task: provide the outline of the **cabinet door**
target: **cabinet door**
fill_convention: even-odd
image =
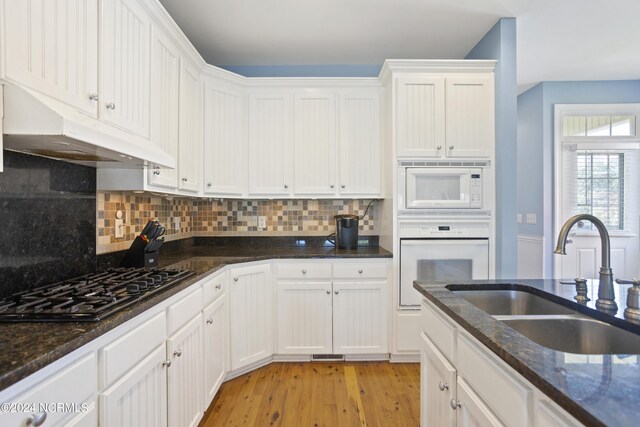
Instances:
[[[167,359],[171,361],[171,365],[168,370],[168,425],[177,427],[186,426],[197,426],[203,414],[203,371],[202,367],[203,359],[202,314],[198,315],[167,340]]]
[[[456,370],[424,334],[420,334],[422,339],[420,375],[421,379],[420,391],[421,427],[456,426],[456,414],[450,403],[456,396]]]
[[[167,376],[166,367],[162,364],[165,360],[165,344],[163,343],[153,351],[143,360],[120,379],[100,395],[99,410],[99,424],[105,426],[138,426],[159,427],[167,425]]]
[[[334,282],[333,287],[334,294],[333,298],[334,320],[333,328],[334,354],[359,354],[388,353],[387,296],[387,282],[371,281],[373,282]]]
[[[150,18],[137,1],[125,0],[102,0],[101,5],[100,46],[100,117],[104,121],[128,131],[149,138],[149,126],[150,106],[149,102],[150,84],[150,43],[151,23]]]
[[[179,86],[180,54],[176,47],[158,27],[152,26],[151,53],[152,60],[151,79],[151,142],[157,147],[177,159],[178,155],[178,126],[179,122],[178,109],[179,100],[178,93]],[[177,188],[177,170],[152,165],[149,169],[149,185]]]
[[[289,95],[281,93],[266,94],[262,93],[250,95],[249,120],[249,195],[277,195],[286,196],[291,194],[293,188],[292,159],[292,136],[291,99]]]
[[[444,155],[445,117],[445,94],[444,79],[440,77],[403,77],[396,80],[397,98],[397,156],[402,157],[440,157]]]
[[[494,138],[494,128],[493,75],[476,77],[458,77],[446,78],[446,149],[447,157],[490,157]]]
[[[180,76],[179,127],[179,154],[178,158],[179,188],[186,191],[197,192],[199,188],[202,157],[202,95],[199,71],[195,67],[183,60],[181,64]]]
[[[242,196],[246,192],[245,188],[247,169],[246,144],[243,115],[244,107],[244,95],[241,91],[225,87],[208,80],[205,84],[204,117],[204,193],[214,195]]]
[[[341,96],[340,112],[339,165],[340,170],[339,189],[340,194],[352,196],[378,196],[381,192],[381,168],[380,154],[381,149],[380,136],[380,97],[378,91],[374,92],[351,93]]]
[[[225,296],[222,295],[203,310],[204,332],[204,380],[205,396],[204,408],[208,407],[221,385],[227,370],[227,354],[228,350],[226,329],[227,329]]]
[[[277,287],[277,330],[278,354],[330,354],[332,350],[332,287],[330,281],[313,282],[307,281],[299,282],[278,282]]]
[[[231,280],[229,286],[231,369],[235,370],[273,355],[272,308],[272,284],[269,264],[256,266],[235,268],[229,271]]]
[[[4,4],[4,30],[6,45],[6,78],[36,90],[75,107],[95,117],[97,116],[98,72],[98,0],[62,0],[42,1],[6,0]]]
[[[467,383],[462,378],[457,377],[457,399],[451,402],[452,407],[457,405],[456,414],[457,426],[462,427],[500,427],[504,426],[475,393]]]
[[[334,93],[311,92],[303,94],[296,95],[294,114],[295,118],[294,159],[294,194],[299,195],[333,194],[337,192],[336,160],[336,102]]]

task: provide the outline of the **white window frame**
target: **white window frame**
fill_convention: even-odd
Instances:
[[[554,104],[554,152],[553,199],[554,203],[553,214],[553,230],[554,244],[560,230],[566,218],[562,218],[563,206],[563,197],[559,189],[563,189],[562,152],[563,144],[575,144],[580,143],[581,149],[594,149],[623,150],[640,149],[640,104]],[[563,136],[563,116],[594,116],[619,116],[632,115],[636,116],[635,135],[631,136]],[[562,257],[555,257],[553,262],[554,268],[554,277],[560,277],[562,262]],[[609,235],[624,237],[636,237],[636,234],[625,231],[618,231],[612,230]],[[597,235],[596,231],[583,233],[587,235]]]

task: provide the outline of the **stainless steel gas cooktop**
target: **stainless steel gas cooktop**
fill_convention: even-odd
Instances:
[[[105,271],[94,273],[17,293],[0,301],[0,322],[41,322],[70,321],[92,322],[98,321],[157,293],[194,274],[189,271],[168,269],[114,268]]]

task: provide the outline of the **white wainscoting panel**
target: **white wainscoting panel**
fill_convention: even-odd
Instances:
[[[538,236],[518,235],[518,271],[518,279],[537,279],[544,278],[544,271],[543,256],[544,240],[543,236]]]

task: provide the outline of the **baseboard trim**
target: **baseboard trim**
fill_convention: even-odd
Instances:
[[[391,363],[413,363],[420,362],[420,354],[418,353],[413,353],[409,354],[391,354],[389,359]]]

